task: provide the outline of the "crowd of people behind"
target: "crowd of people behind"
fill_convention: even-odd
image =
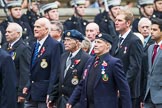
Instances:
[[[109,108],[162,108],[162,40],[162,0],[138,0],[138,8],[141,16],[135,19],[133,13],[129,9],[129,5],[125,6],[121,6],[121,0],[97,0],[94,4],[87,6],[86,4],[88,0],[71,0],[70,4],[74,11],[73,15],[63,22],[60,21],[58,8],[61,4],[57,1],[52,3],[48,3],[41,6],[37,0],[30,0],[23,3],[19,1],[9,1],[5,4],[3,0],[3,7],[8,9],[7,18],[0,23],[0,48],[0,108]],[[86,7],[95,8],[101,7],[105,9],[95,16],[93,21],[90,22],[84,18],[85,12],[84,13]],[[28,9],[23,15],[21,9],[27,5]],[[41,7],[43,14],[39,12]]]

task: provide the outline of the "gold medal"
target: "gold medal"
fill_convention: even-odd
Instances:
[[[47,61],[45,60],[47,59],[42,59],[42,61],[40,65],[42,68],[46,68],[48,65]]]
[[[78,76],[74,76],[71,81],[71,82],[73,85],[77,85],[79,82],[78,78],[76,77]]]
[[[103,74],[102,77],[103,82],[104,81],[108,81],[108,79],[109,79],[107,74]]]

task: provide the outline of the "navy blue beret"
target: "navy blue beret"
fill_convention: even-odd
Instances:
[[[65,39],[65,37],[68,37],[79,40],[80,41],[84,40],[84,35],[78,31],[73,29],[74,30],[66,30],[63,34],[63,39]]]
[[[111,37],[109,34],[101,33],[97,35],[96,38],[96,39],[100,39],[105,41],[111,44],[113,43],[112,35]]]

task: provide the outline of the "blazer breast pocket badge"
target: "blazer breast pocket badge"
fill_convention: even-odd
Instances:
[[[48,64],[46,60],[47,59],[42,59],[41,64],[40,62],[40,66],[44,69],[47,68]]]

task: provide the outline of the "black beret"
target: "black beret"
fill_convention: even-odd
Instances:
[[[68,37],[76,39],[80,41],[80,43],[83,39],[84,41],[84,35],[78,31],[73,29],[74,30],[66,30],[63,34],[63,39],[65,39],[65,37]]]
[[[113,42],[112,36],[108,35],[110,34],[101,33],[97,35],[96,38],[96,39],[100,39],[109,43],[112,44]]]

